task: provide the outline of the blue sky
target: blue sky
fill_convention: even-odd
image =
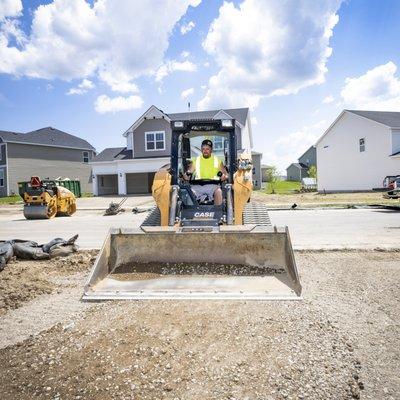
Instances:
[[[38,1],[0,0],[0,130],[24,132],[47,126],[53,126],[86,139],[100,151],[107,147],[117,147],[124,144],[122,134],[152,103],[167,112],[187,111],[187,101],[191,101],[192,110],[250,106],[255,150],[263,152],[263,163],[276,165],[281,171],[297,159],[323,132],[344,108],[400,111],[400,81],[398,69],[400,65],[400,2],[396,0],[347,0],[305,1],[247,0],[230,2],[203,0],[100,0],[96,1],[74,0]]]

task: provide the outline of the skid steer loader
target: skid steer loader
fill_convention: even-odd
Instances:
[[[140,228],[115,228],[110,231],[86,283],[83,296],[83,300],[120,299],[234,299],[295,300],[301,298],[301,287],[287,227],[272,227],[265,205],[250,202],[252,187],[252,172],[251,153],[245,152],[238,155],[235,120],[224,120],[205,120],[171,121],[172,140],[171,149],[171,163],[158,171],[155,175],[152,190],[157,207],[147,217]],[[229,176],[227,181],[198,179],[194,177],[188,182],[183,176],[196,153],[201,154],[199,145],[203,138],[213,139],[218,146],[214,146],[214,153],[222,159]],[[193,184],[200,185],[211,183],[220,186],[223,194],[223,205],[216,205],[208,198],[198,200],[191,189]]]

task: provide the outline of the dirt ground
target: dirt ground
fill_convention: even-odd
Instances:
[[[290,194],[266,194],[259,191],[254,191],[251,198],[256,201],[266,202],[269,205],[281,205],[297,203],[300,206],[312,206],[317,204],[324,205],[341,205],[364,204],[369,204],[373,205],[382,204],[400,204],[399,200],[390,200],[382,198],[382,192],[347,193],[343,193],[321,194],[314,192]]]
[[[304,300],[299,302],[219,301],[129,301],[98,303],[77,312],[84,277],[94,254],[81,252],[65,260],[42,262],[13,262],[0,275],[2,310],[0,329],[25,330],[19,339],[3,335],[0,339],[0,399],[269,399],[398,399],[400,391],[398,368],[400,359],[400,284],[398,278],[400,267],[398,252],[354,252],[297,252],[296,257],[303,286]],[[49,309],[56,302],[60,317],[54,320],[50,328],[38,334]],[[4,279],[7,275],[12,283],[17,304],[13,306],[10,290],[4,291]],[[29,313],[31,309],[43,314],[41,319]],[[31,294],[25,297],[25,283]],[[27,313],[31,316],[29,324],[24,319]],[[33,276],[41,281],[31,285]]]
[[[91,263],[94,262],[97,251],[87,251],[78,253],[66,258],[56,258],[51,260],[33,261],[34,260],[20,261],[12,260],[0,274],[0,317],[5,314],[8,309],[14,309],[18,308],[24,303],[40,295],[52,293],[62,285],[57,284],[52,278],[63,276],[67,276],[77,272],[88,271]]]

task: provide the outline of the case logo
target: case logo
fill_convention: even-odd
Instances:
[[[195,212],[194,215],[194,217],[199,218],[213,218],[214,216],[214,212]]]

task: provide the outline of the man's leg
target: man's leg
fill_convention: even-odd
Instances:
[[[214,192],[214,205],[221,205],[222,203],[223,198],[222,195],[222,191],[220,187],[217,187],[215,191]]]

